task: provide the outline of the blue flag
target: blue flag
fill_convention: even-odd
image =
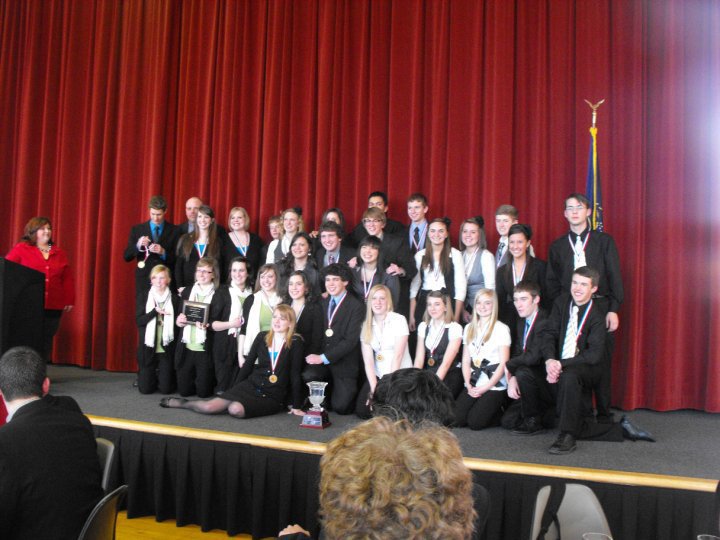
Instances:
[[[586,196],[590,202],[590,208],[592,209],[591,224],[591,230],[603,231],[603,213],[599,161],[597,149],[597,127],[592,127],[589,129],[591,136],[586,189]]]

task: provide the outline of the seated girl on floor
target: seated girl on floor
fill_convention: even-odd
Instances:
[[[230,415],[240,418],[247,418],[271,415],[284,410],[286,399],[290,396],[293,412],[300,409],[303,400],[301,373],[303,361],[303,345],[302,338],[295,334],[295,314],[292,307],[282,304],[273,310],[271,331],[259,333],[253,343],[245,362],[239,371],[235,385],[218,397],[207,400],[190,400],[172,397],[162,399],[159,406],[167,408],[184,408],[203,414],[218,414],[227,411]]]

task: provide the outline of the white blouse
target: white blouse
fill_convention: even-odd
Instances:
[[[425,254],[426,250],[424,249],[417,252],[414,257],[418,272],[412,280],[410,288],[410,298],[416,298],[421,288],[428,291],[440,290],[447,286],[443,274],[438,267],[437,272],[434,267],[421,269],[422,259]],[[453,266],[454,278],[454,300],[465,301],[467,286],[467,282],[462,254],[459,250],[451,247],[451,258]]]
[[[496,365],[500,363],[500,347],[505,346],[510,347],[511,343],[511,338],[510,331],[507,325],[497,320],[490,338],[484,343],[481,342],[485,331],[484,327],[475,335],[475,339],[469,344],[466,336],[471,323],[465,326],[463,337],[463,344],[469,351],[471,362],[476,361],[488,360],[490,365]],[[504,374],[497,385],[491,390],[505,390],[507,387],[507,381]],[[477,387],[487,383],[490,380],[486,373],[482,372],[475,385]]]
[[[373,350],[375,361],[375,371],[378,379],[392,371],[392,366],[395,353],[395,344],[396,338],[409,335],[409,330],[407,321],[403,315],[393,312],[389,312],[381,323],[373,320],[372,325],[372,338],[369,344]],[[412,367],[412,360],[407,345],[406,345],[403,352],[400,368],[407,368]]]

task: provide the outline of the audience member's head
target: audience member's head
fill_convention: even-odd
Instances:
[[[48,392],[49,382],[46,373],[46,363],[36,351],[28,347],[14,347],[0,357],[0,390],[6,402],[33,397],[41,397]]]
[[[452,394],[445,384],[432,371],[413,368],[403,368],[395,371],[382,377],[377,384],[372,401],[372,412],[374,416],[383,416],[396,420],[405,419],[415,426],[425,422],[432,422],[444,425],[450,425],[454,419]]]
[[[394,422],[386,417],[377,417],[359,425],[330,442],[321,462],[320,497],[320,512],[323,529],[328,539],[362,538],[390,540],[425,539],[466,539],[471,537],[475,516],[472,493],[473,485],[471,473],[464,464],[460,447],[454,435],[447,429],[431,424],[416,429],[407,421]]]

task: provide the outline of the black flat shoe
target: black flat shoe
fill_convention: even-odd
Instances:
[[[163,408],[179,408],[183,406],[188,400],[184,398],[166,397],[161,399],[159,406]],[[171,400],[175,400],[179,403],[175,407],[170,405]]]
[[[541,422],[537,418],[533,417],[525,418],[521,424],[515,428],[511,430],[512,433],[518,435],[536,435],[544,432],[545,430]]]
[[[623,436],[628,439],[634,441],[640,440],[650,442],[655,442],[654,437],[648,432],[631,423],[627,416],[623,415],[622,419],[620,423],[623,431]]]
[[[574,451],[577,447],[575,437],[569,433],[560,433],[557,439],[549,449],[549,453],[557,455],[561,455],[568,454]]]

